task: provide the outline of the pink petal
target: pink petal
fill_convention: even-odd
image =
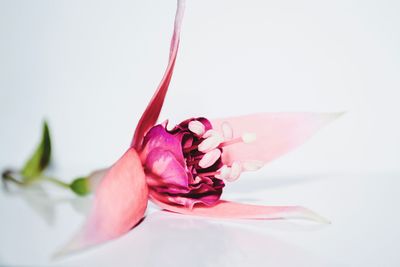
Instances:
[[[143,141],[143,145],[140,154],[143,164],[149,155],[154,149],[158,149],[162,148],[162,149],[170,151],[179,163],[183,166],[185,166],[184,156],[182,151],[181,138],[167,132],[163,125],[158,125],[151,128],[146,135]]]
[[[185,167],[181,165],[172,152],[163,148],[164,147],[158,147],[160,148],[155,148],[149,153],[145,163],[146,168],[146,172],[150,172],[152,174],[156,176],[161,180],[165,187],[172,186],[188,188],[188,178]]]
[[[211,121],[214,129],[221,130],[227,122],[232,129],[234,137],[239,137],[247,133],[256,133],[256,140],[248,144],[242,143],[232,145],[224,147],[222,158],[223,162],[230,165],[235,161],[257,160],[266,163],[286,153],[300,145],[313,135],[316,131],[342,114],[340,113],[262,113],[224,119],[218,119]]]
[[[171,205],[178,204],[183,206],[186,208],[191,209],[194,205],[198,203],[210,206],[214,205],[216,201],[218,201],[222,192],[221,188],[214,188],[210,185],[203,183],[192,189],[192,193],[190,190],[187,194],[183,193],[174,194],[173,192],[166,194],[161,190],[157,188],[151,188],[149,192],[149,196],[154,202],[158,201],[167,205],[169,205],[165,203],[171,203]]]
[[[66,254],[80,249],[85,248],[116,238],[130,230],[133,227],[143,218],[147,206],[148,194],[148,190],[145,179],[145,175],[138,155],[132,147],[110,168],[100,183],[96,191],[93,208],[83,228],[67,245],[63,250],[56,254],[61,255]]]
[[[175,19],[174,30],[171,42],[170,48],[170,52],[168,65],[164,75],[156,91],[146,109],[142,115],[136,128],[132,142],[131,146],[139,150],[144,136],[149,129],[156,123],[162,107],[168,88],[173,72],[174,67],[179,45],[180,33],[184,10],[184,0],[178,0],[177,9]]]
[[[103,178],[107,173],[109,169],[110,168],[105,168],[103,169],[99,169],[94,171],[88,175],[88,179],[89,183],[90,192],[95,192],[100,183]]]
[[[189,215],[208,217],[224,219],[304,219],[324,223],[330,223],[328,221],[314,212],[306,208],[299,206],[266,206],[245,204],[219,200],[214,206],[196,205],[191,209],[170,205],[152,198],[152,201],[161,208],[172,212]]]

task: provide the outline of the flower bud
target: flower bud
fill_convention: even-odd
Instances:
[[[88,180],[87,177],[78,177],[80,178],[76,178],[70,185],[70,189],[75,193],[80,196],[84,196],[90,193],[91,193],[90,185]]]

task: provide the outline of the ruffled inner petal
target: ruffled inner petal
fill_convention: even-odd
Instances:
[[[181,187],[187,188],[189,186],[188,181],[186,170],[172,152],[161,147],[158,147],[151,150],[146,159],[145,167],[146,166],[145,171],[154,175],[160,179],[159,183],[163,184],[167,187],[171,185]]]
[[[225,185],[222,180],[215,178],[214,173],[222,166],[221,158],[217,159],[213,165],[206,168],[199,167],[199,163],[201,159],[205,154],[196,149],[197,145],[202,142],[203,138],[195,133],[191,132],[188,127],[189,123],[194,120],[201,122],[204,126],[205,130],[211,129],[211,124],[206,118],[191,118],[177,125],[171,130],[165,130],[166,124],[161,124],[153,127],[147,134],[144,139],[141,157],[145,167],[146,177],[150,190],[150,194],[161,201],[187,207],[191,207],[197,203],[202,203],[207,205],[211,205],[216,202],[219,198]]]
[[[156,149],[162,148],[162,149],[170,152],[178,163],[182,166],[184,166],[184,159],[182,151],[181,142],[180,138],[169,133],[166,130],[162,125],[156,125],[148,132],[144,139],[143,148],[141,152],[141,156],[142,162],[146,162],[145,161],[148,156],[150,152]]]

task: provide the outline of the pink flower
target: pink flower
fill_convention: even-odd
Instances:
[[[178,5],[168,64],[164,77],[142,116],[136,128],[131,146],[123,156],[105,172],[96,190],[93,208],[83,228],[64,249],[62,253],[66,253],[116,238],[132,229],[144,216],[149,198],[161,208],[178,213],[219,218],[263,219],[280,218],[301,218],[322,221],[323,219],[308,209],[297,206],[265,206],[244,204],[220,200],[225,183],[235,181],[242,172],[257,170],[270,161],[286,153],[304,142],[320,128],[338,116],[338,114],[298,113],[263,113],[237,117],[210,120],[205,118],[191,118],[181,123],[170,130],[166,130],[167,122],[156,125],[172,75],[178,49],[180,30],[184,7],[184,0],[178,0]]]
[[[196,203],[200,203],[210,206],[216,203],[222,194],[222,190],[225,185],[222,179],[217,178],[220,170],[223,166],[221,158],[223,147],[217,147],[213,148],[208,151],[201,151],[199,145],[203,144],[213,138],[213,135],[206,138],[206,133],[213,131],[210,122],[204,118],[186,120],[175,127],[170,131],[165,129],[165,124],[157,125],[151,128],[144,138],[142,150],[140,152],[147,180],[150,197],[166,203],[180,205],[191,209]]]

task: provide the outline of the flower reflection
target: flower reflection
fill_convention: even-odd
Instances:
[[[247,266],[342,266],[338,263],[323,259],[297,246],[285,242],[266,233],[266,225],[274,225],[274,221],[254,221],[251,226],[238,222],[215,220],[193,217],[188,218],[183,215],[160,211],[156,211],[146,216],[146,224],[141,224],[123,237],[95,250],[89,250],[87,253],[68,258],[63,262],[71,265],[104,266],[118,265],[133,266]],[[307,230],[308,226],[296,225],[287,221],[286,228],[293,226],[292,230],[299,231]]]
[[[22,188],[12,188],[12,190],[8,190],[7,192],[10,197],[14,197],[22,199],[32,211],[45,221],[48,226],[54,226],[56,222],[56,210],[58,205],[62,204],[66,204],[71,206],[75,212],[82,215],[86,215],[90,209],[91,203],[90,198],[76,197],[68,197],[52,196],[49,192],[43,185],[39,184],[34,184],[30,186]]]

